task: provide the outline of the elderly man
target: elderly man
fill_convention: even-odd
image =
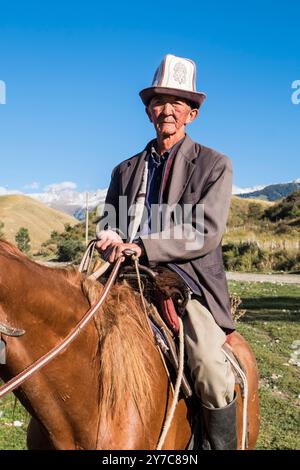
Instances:
[[[196,68],[193,61],[167,54],[156,72],[151,86],[141,91],[140,96],[146,107],[146,112],[156,131],[156,138],[147,145],[144,151],[121,163],[114,169],[106,200],[106,208],[110,205],[116,209],[117,227],[97,231],[98,240],[97,245],[100,252],[109,252],[109,261],[113,262],[128,248],[133,249],[143,261],[151,265],[164,264],[178,273],[190,288],[191,298],[188,302],[183,320],[187,357],[195,391],[201,401],[206,433],[211,449],[236,449],[236,399],[234,395],[234,376],[222,349],[227,333],[234,330],[230,309],[230,303],[226,279],[223,267],[221,243],[226,224],[231,195],[232,173],[230,160],[218,152],[192,141],[186,133],[186,125],[194,121],[206,94],[196,91],[195,80]],[[139,232],[135,238],[123,239],[118,221],[124,212],[119,206],[119,196],[127,196],[128,208],[137,201],[143,180],[145,185],[145,167],[146,171],[146,184],[144,190],[144,206],[150,210],[155,205],[159,207],[163,204],[192,207],[192,219],[189,223],[171,220],[168,230],[155,228],[151,213],[140,223]],[[203,222],[198,224],[196,207],[200,203],[203,208]]]

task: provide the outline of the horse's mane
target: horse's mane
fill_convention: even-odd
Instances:
[[[116,416],[120,416],[130,397],[134,401],[143,423],[145,424],[153,403],[153,391],[151,383],[151,375],[155,374],[154,357],[154,344],[151,337],[147,320],[144,315],[139,297],[126,282],[114,286],[95,320],[100,339],[99,343],[101,362],[99,382],[100,382],[100,412],[112,419]],[[83,289],[92,304],[99,298],[102,287],[98,282],[87,280],[83,282]]]
[[[61,276],[70,283],[80,285],[80,281],[85,277],[73,266],[63,267],[50,267],[38,262],[34,261],[30,259],[12,243],[6,240],[0,239],[0,254],[12,256],[14,258],[20,258],[24,262],[28,264],[34,265],[38,268],[49,271],[49,273],[56,275]]]
[[[5,254],[5,253],[13,255],[18,257],[27,258],[25,254],[20,251],[14,244],[3,239],[0,239],[0,248],[1,252]]]
[[[99,350],[100,372],[99,380],[100,394],[99,400],[100,412],[109,419],[120,416],[124,408],[124,403],[128,403],[130,397],[134,401],[143,423],[145,424],[153,401],[153,391],[151,387],[151,374],[155,373],[154,361],[155,357],[154,351],[155,347],[150,335],[148,323],[143,312],[139,297],[127,283],[114,285],[104,303],[94,319],[99,336]],[[89,280],[74,267],[62,268],[44,266],[31,260],[14,245],[8,241],[0,240],[0,254],[20,259],[26,264],[35,265],[37,270],[48,270],[47,275],[53,277],[56,281],[60,278],[79,288],[88,299],[91,305],[97,302],[103,287],[96,281]]]

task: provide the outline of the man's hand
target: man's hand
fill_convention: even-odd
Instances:
[[[129,250],[127,249],[133,250],[136,254],[136,256],[140,257],[142,253],[142,250],[140,246],[134,243],[127,243],[110,241],[108,246],[106,244],[106,249],[110,248],[110,253],[108,259],[109,262],[112,263],[122,256],[125,260],[124,253],[124,251]]]
[[[121,237],[120,237],[118,233],[112,230],[102,230],[98,235],[99,240],[97,241],[96,246],[97,249],[102,252],[104,251],[110,246],[111,242],[118,242],[122,243],[123,241]]]
[[[111,230],[104,230],[100,233],[101,239],[97,241],[96,246],[99,252],[103,254],[106,250],[109,251],[108,262],[113,263],[117,259],[122,256],[124,251],[128,249],[133,250],[139,258],[142,254],[142,248],[138,245],[134,243],[124,243],[120,236],[115,232]]]

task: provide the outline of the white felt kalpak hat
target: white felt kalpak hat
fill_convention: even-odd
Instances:
[[[206,97],[205,93],[196,91],[196,65],[192,60],[168,54],[164,58],[160,65],[156,71],[153,79],[152,86],[142,90],[139,94],[144,104],[147,106],[152,98],[156,95],[162,94],[180,97],[188,100],[194,104],[198,108],[200,107]]]

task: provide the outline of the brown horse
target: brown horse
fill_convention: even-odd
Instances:
[[[142,312],[139,296],[126,284],[116,284],[111,290],[103,306],[68,349],[19,387],[14,393],[32,416],[27,435],[28,448],[36,449],[155,449],[159,439],[172,396],[172,391],[160,355],[149,331],[147,322]],[[0,366],[0,376],[5,381],[16,375],[60,342],[75,326],[89,307],[99,296],[102,287],[99,283],[86,280],[84,276],[74,269],[68,270],[45,267],[30,260],[10,243],[0,240],[0,322],[25,330],[25,334],[20,337],[3,337],[7,345],[7,364]],[[253,354],[238,334],[239,348],[243,351],[249,384],[248,419],[249,448],[253,448],[257,438],[259,424],[257,388],[257,378]],[[191,437],[189,404],[180,398],[163,449],[186,449]],[[240,429],[240,412],[237,425]]]

